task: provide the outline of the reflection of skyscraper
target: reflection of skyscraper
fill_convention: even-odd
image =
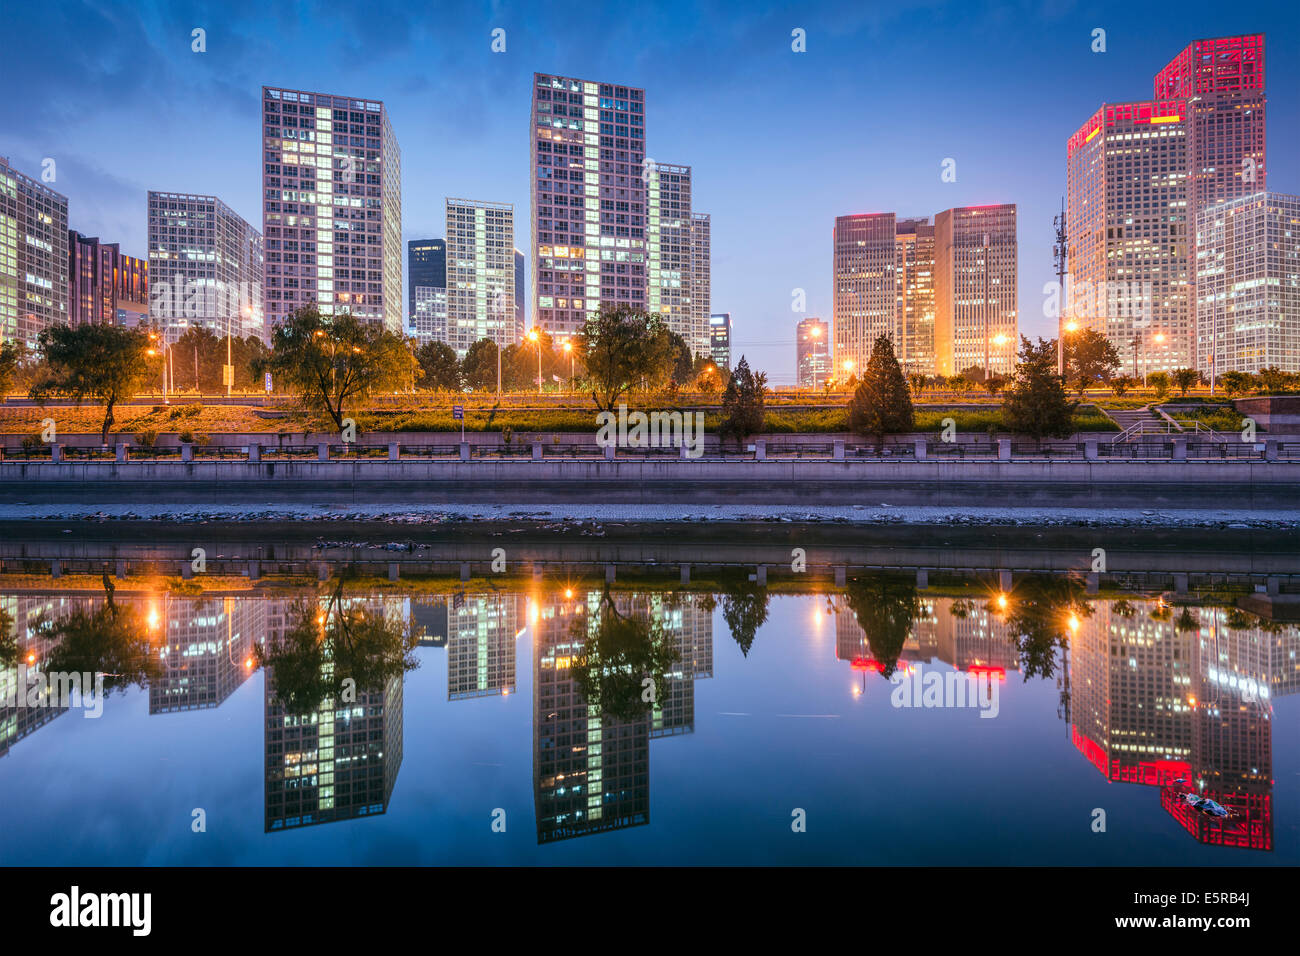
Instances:
[[[432,646],[443,647],[447,646],[449,633],[448,624],[448,606],[446,597],[440,595],[421,598],[413,598],[411,606],[412,623],[418,637],[418,643],[422,646]]]
[[[401,765],[403,753],[403,676],[390,677],[380,690],[356,689],[355,702],[328,700],[304,715],[290,714],[279,704],[273,666],[266,669],[265,724],[265,828],[267,832],[385,813]],[[371,613],[384,613],[392,620],[405,614],[406,598],[369,598],[343,600],[343,607],[360,605]],[[289,607],[276,624],[282,628],[299,612]]]
[[[163,614],[165,631],[159,653],[162,673],[149,687],[150,714],[217,707],[245,680],[250,671],[245,662],[253,642],[266,631],[265,605],[261,598],[250,595],[238,597],[168,598]]]
[[[38,694],[33,705],[8,707],[6,703],[11,695],[28,692],[35,682],[27,678],[28,669],[40,669],[56,642],[43,626],[43,622],[61,617],[76,609],[91,610],[98,602],[93,599],[66,598],[51,596],[2,596],[0,600],[0,609],[13,621],[9,636],[14,639],[17,651],[14,666],[0,666],[0,757],[6,756],[12,746],[65,712],[67,708],[50,705],[48,689]]]
[[[1110,602],[1097,602],[1094,616],[1084,621],[1072,641],[1073,741],[1107,779],[1161,786],[1160,805],[1200,842],[1257,849],[1272,849],[1271,673],[1274,654],[1273,638],[1256,627],[1227,627],[1225,612],[1211,607],[1173,611],[1168,620],[1153,620],[1144,606],[1121,615]],[[1202,812],[1186,796],[1219,802],[1232,815],[1225,819]]]
[[[473,594],[452,602],[453,606],[447,610],[447,632],[448,700],[510,693],[515,690],[516,672],[517,594]]]
[[[648,594],[623,596],[616,602],[621,614],[643,614],[659,622],[665,639],[674,656],[670,671],[657,686],[649,736],[653,738],[693,733],[695,716],[694,705],[694,686],[697,679],[712,676],[712,613],[697,606],[695,594]]]
[[[534,632],[534,766],[535,808],[539,844],[649,823],[649,715],[633,721],[619,721],[587,704],[570,674],[571,663],[592,636],[599,613],[601,594],[595,591],[555,604],[530,606],[529,622]]]

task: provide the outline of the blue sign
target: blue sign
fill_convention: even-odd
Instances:
[[[462,405],[454,405],[452,410],[453,420],[463,421],[464,415],[464,410]]]

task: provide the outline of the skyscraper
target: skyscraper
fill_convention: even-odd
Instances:
[[[315,305],[323,315],[348,312],[398,333],[403,332],[400,151],[384,105],[381,101],[262,87],[263,222],[266,239],[266,318],[273,325],[301,306]]]
[[[839,375],[844,378],[861,371],[865,367],[875,340],[880,334],[895,337],[897,329],[896,250],[896,225],[894,212],[840,216],[836,218],[833,234],[833,280],[834,359]]]
[[[1207,375],[1213,369],[1217,376],[1229,371],[1253,372],[1273,366],[1287,372],[1300,372],[1300,196],[1263,192],[1201,208],[1196,228],[1196,319],[1199,369]]]
[[[531,195],[532,314],[534,323],[562,340],[573,335],[604,305],[647,308],[645,94],[641,89],[538,73],[534,75],[530,131]]]
[[[829,347],[830,330],[826,321],[815,317],[807,317],[798,322],[796,333],[796,349],[797,386],[816,388],[826,384],[831,374]]]
[[[709,319],[710,337],[710,348],[708,353],[714,364],[720,368],[730,369],[730,362],[732,323],[730,312],[711,314]]]
[[[1209,365],[1198,356],[1195,227],[1202,209],[1265,189],[1263,35],[1250,35],[1194,41],[1155,75],[1152,100],[1102,105],[1067,142],[1069,288],[1065,306],[1066,317],[1106,335],[1119,351],[1125,366],[1140,377],[1153,370]]]
[[[149,309],[148,264],[145,260],[121,254],[118,243],[104,243],[70,229],[68,238],[69,263],[68,324],[117,324],[135,327],[147,317]]]
[[[670,330],[692,343],[694,308],[691,299],[694,261],[692,241],[691,167],[647,160],[647,211],[648,311],[661,315]]]
[[[513,205],[448,198],[446,202],[447,258],[447,341],[462,359],[475,340],[490,338],[503,348],[516,342],[514,230]]]
[[[65,196],[14,170],[6,157],[0,157],[0,343],[15,340],[34,348],[40,331],[47,326],[68,322],[68,201]]]
[[[517,247],[514,251],[515,309],[515,341],[522,341],[527,329],[526,256]]]
[[[161,326],[168,341],[174,341],[189,327],[202,326],[222,335],[263,337],[266,331],[262,313],[263,269],[263,236],[216,196],[152,191],[148,192],[148,270],[150,277],[150,318]]]
[[[934,317],[935,228],[927,218],[917,219],[900,219],[896,221],[896,275],[898,332],[894,341],[897,358],[906,373],[934,374]]]
[[[446,266],[446,239],[441,239],[409,240],[407,249],[408,319],[414,317],[416,306],[416,289],[420,287],[445,289],[447,285]]]
[[[1018,346],[1017,262],[1018,258],[1016,205],[1012,204],[951,208],[935,216],[934,337],[935,372],[946,375],[958,374],[973,366],[997,375],[1009,376],[1014,370]]]
[[[686,336],[693,355],[708,355],[710,342],[709,323],[711,312],[711,218],[709,214],[693,212],[691,218],[692,279],[690,335]]]

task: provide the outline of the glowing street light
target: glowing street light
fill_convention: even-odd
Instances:
[[[539,395],[542,395],[542,382],[541,355],[541,338],[539,334],[538,329],[535,327],[529,331],[528,336],[529,340],[535,343],[537,347],[538,369],[538,374],[537,378]]]

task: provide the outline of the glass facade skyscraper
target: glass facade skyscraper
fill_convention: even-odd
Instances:
[[[12,168],[7,158],[0,156],[0,343],[13,340],[35,347],[38,334],[45,326],[68,322],[68,201],[66,197]]]
[[[314,305],[324,315],[348,312],[400,334],[406,326],[402,298],[401,193],[400,150],[385,107],[381,101],[264,87],[262,93],[263,222],[266,239],[266,318],[273,325],[301,306]]]

